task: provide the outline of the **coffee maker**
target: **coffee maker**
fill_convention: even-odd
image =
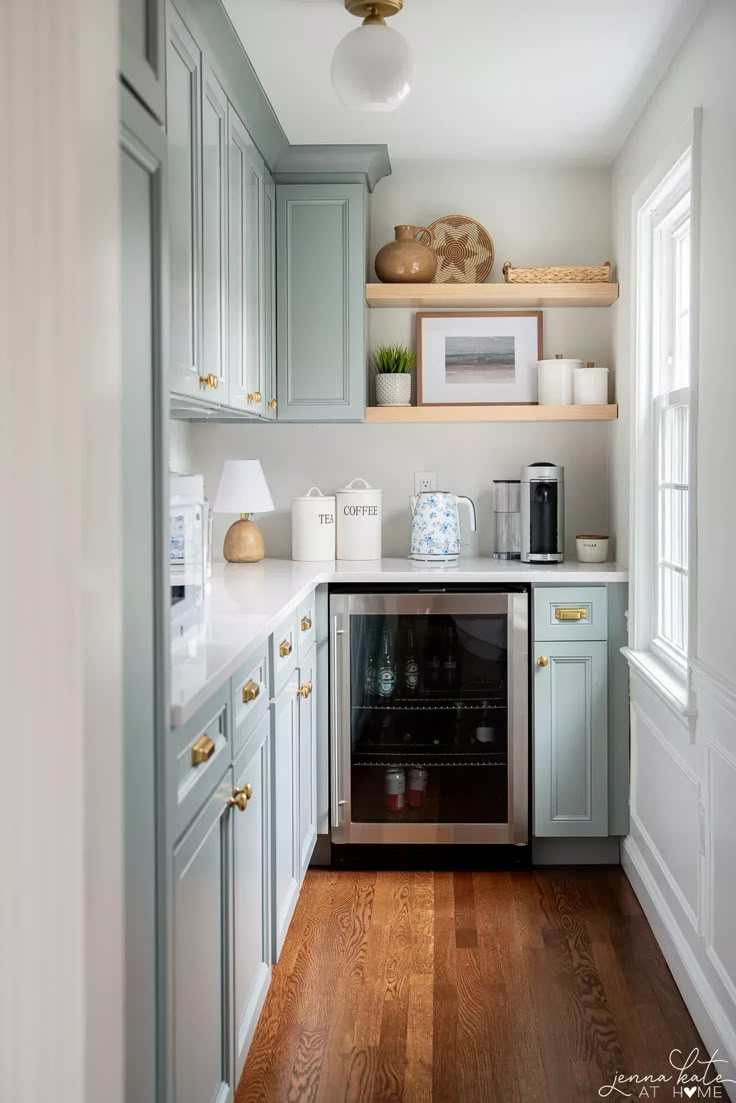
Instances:
[[[553,563],[562,562],[564,558],[564,468],[545,461],[539,461],[521,468],[521,561],[529,563]]]

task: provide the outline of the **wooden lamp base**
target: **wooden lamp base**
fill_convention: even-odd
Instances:
[[[263,536],[255,523],[247,518],[247,515],[242,515],[240,519],[230,526],[225,537],[223,549],[224,558],[231,563],[252,563],[261,561],[264,557],[265,551]]]

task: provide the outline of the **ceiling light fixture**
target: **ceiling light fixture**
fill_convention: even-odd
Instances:
[[[338,45],[333,56],[331,71],[332,84],[338,96],[346,106],[367,111],[389,111],[399,106],[409,94],[412,68],[409,46],[403,36],[386,25],[385,19],[401,12],[404,0],[344,0],[345,8],[350,14],[363,19],[362,25],[349,33]]]

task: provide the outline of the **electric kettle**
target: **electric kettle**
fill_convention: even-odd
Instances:
[[[455,562],[459,558],[461,542],[458,507],[463,505],[468,511],[471,532],[476,530],[475,506],[470,498],[443,491],[426,491],[410,499],[412,512],[411,548],[409,558],[417,561],[447,563]]]

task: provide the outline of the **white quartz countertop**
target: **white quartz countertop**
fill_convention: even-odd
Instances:
[[[224,683],[263,639],[319,585],[327,583],[505,583],[512,582],[578,584],[628,581],[628,572],[615,564],[583,564],[572,561],[556,565],[528,564],[484,558],[461,558],[458,564],[439,567],[397,558],[366,562],[344,562],[300,563],[289,560],[265,559],[259,564],[214,564],[201,624],[172,650],[171,679],[171,727],[183,725],[209,697]]]

